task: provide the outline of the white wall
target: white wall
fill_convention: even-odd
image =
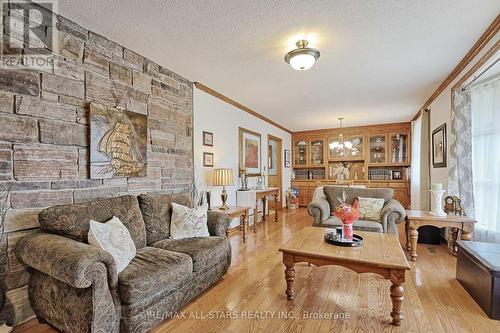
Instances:
[[[212,180],[213,168],[203,167],[203,152],[212,152],[214,156],[214,168],[233,168],[234,186],[226,187],[228,194],[228,205],[236,205],[236,191],[239,186],[238,180],[239,154],[239,126],[261,134],[261,148],[262,164],[267,160],[267,135],[270,134],[282,139],[282,157],[284,149],[291,149],[291,134],[276,127],[198,89],[194,87],[194,159],[195,181],[206,189],[210,189],[212,193],[212,205],[221,205],[220,193],[222,189],[218,187],[212,187]],[[291,177],[291,168],[282,167],[282,195],[289,188]],[[213,147],[202,146],[202,131],[212,132],[214,136]],[[238,221],[234,220],[232,226]],[[286,200],[282,200],[283,205]]]
[[[432,145],[432,132],[437,127],[446,122],[447,132],[447,151],[448,155],[447,160],[449,166],[450,142],[449,142],[451,127],[451,89],[479,60],[500,38],[500,33],[497,33],[495,37],[489,42],[469,64],[445,90],[434,100],[430,106],[430,131],[431,136],[429,142]],[[431,166],[431,170],[430,174],[431,178],[431,183],[443,183],[443,188],[448,189],[448,167],[444,168],[432,168],[432,156],[430,159]],[[432,146],[431,145],[430,151],[432,155]],[[456,63],[451,66],[456,66]]]

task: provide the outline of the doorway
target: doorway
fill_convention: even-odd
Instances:
[[[268,134],[268,154],[267,158],[268,176],[268,187],[275,187],[279,188],[280,194],[280,200],[282,197],[282,166],[283,168],[282,157],[283,154],[282,149],[282,139]],[[282,210],[282,204],[271,201],[270,208],[280,211]]]

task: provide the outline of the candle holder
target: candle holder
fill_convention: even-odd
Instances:
[[[443,211],[442,204],[442,199],[443,195],[445,192],[445,190],[441,190],[433,189],[435,190],[430,190],[432,198],[432,204],[431,210],[429,213],[434,216],[442,217],[446,217],[448,215]]]

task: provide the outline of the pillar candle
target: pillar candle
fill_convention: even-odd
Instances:
[[[431,190],[442,190],[443,186],[442,188],[442,183],[432,183],[431,186]]]

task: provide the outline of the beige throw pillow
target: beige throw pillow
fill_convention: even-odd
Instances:
[[[381,198],[370,198],[358,197],[360,215],[360,219],[370,220],[377,221],[381,222],[381,211],[383,207],[385,199]]]
[[[170,229],[170,236],[174,239],[179,239],[193,237],[206,237],[210,236],[207,223],[207,215],[208,205],[206,204],[195,208],[191,208],[178,204],[172,202],[172,213]]]
[[[133,240],[128,230],[122,222],[115,216],[107,222],[102,223],[92,220],[90,222],[90,226],[88,234],[88,243],[93,246],[97,247],[111,254],[115,262],[118,274],[125,269],[136,254],[136,248]]]

